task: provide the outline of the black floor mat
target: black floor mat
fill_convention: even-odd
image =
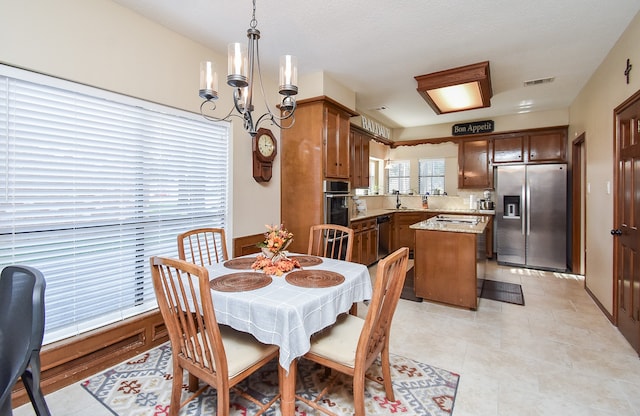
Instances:
[[[482,288],[480,293],[480,297],[483,298],[498,301],[520,305],[524,306],[524,299],[521,285],[504,282],[482,279]]]
[[[423,300],[422,298],[416,297],[415,293],[414,284],[414,269],[412,266],[407,272],[404,285],[402,292],[400,296],[403,299],[412,301],[417,302],[422,302]]]

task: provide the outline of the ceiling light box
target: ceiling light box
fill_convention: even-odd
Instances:
[[[478,63],[414,77],[418,84],[417,90],[437,114],[443,114],[480,108],[489,107],[492,94],[489,65],[489,61]]]

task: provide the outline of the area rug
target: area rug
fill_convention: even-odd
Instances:
[[[521,285],[506,282],[496,281],[484,279],[482,283],[482,288],[479,297],[487,299],[524,306],[524,298]]]
[[[155,416],[168,415],[172,378],[171,346],[166,343],[130,360],[115,366],[105,372],[82,382],[81,386],[107,408],[113,415],[128,416]],[[393,354],[391,360],[395,401],[391,402],[386,399],[382,385],[375,381],[381,379],[379,363],[374,363],[368,375],[374,380],[367,380],[365,396],[367,415],[448,415],[452,413],[460,375]],[[242,382],[238,387],[265,403],[278,392],[277,362],[275,360]],[[326,385],[327,375],[323,367],[305,360],[299,360],[297,394],[306,397],[315,397],[319,390]],[[340,415],[353,415],[352,380],[345,376],[337,382],[323,402],[331,411]],[[216,390],[208,388],[182,408],[179,415],[200,416],[216,414]],[[255,414],[256,405],[232,392],[231,397],[230,415],[234,416]],[[322,414],[297,400],[296,407],[296,416],[308,416]],[[184,373],[182,403],[193,394],[187,391],[188,375]],[[270,416],[280,415],[279,401],[264,414]]]

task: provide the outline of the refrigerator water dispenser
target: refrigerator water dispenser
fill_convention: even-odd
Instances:
[[[520,195],[503,195],[503,206],[504,208],[503,217],[508,218],[520,218]]]

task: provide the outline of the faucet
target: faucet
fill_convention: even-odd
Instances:
[[[396,195],[396,209],[400,209],[401,205],[401,203],[399,197],[400,192],[399,191],[395,191]]]

